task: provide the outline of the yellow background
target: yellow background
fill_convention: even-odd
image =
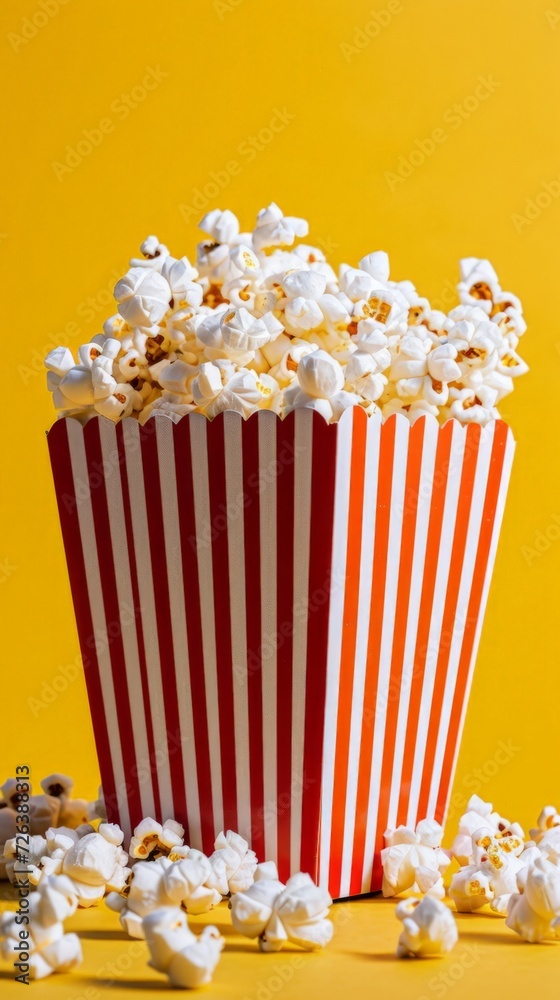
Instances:
[[[502,408],[519,444],[454,790],[455,819],[473,790],[494,801],[505,815],[530,825],[544,802],[560,800],[558,773],[558,590],[560,539],[558,252],[560,212],[560,142],[557,111],[560,94],[560,3],[556,0],[291,0],[158,1],[68,0],[50,17],[36,0],[18,0],[1,6],[0,29],[4,146],[1,162],[0,264],[2,272],[2,525],[0,591],[4,620],[0,777],[20,763],[30,763],[36,781],[56,768],[73,774],[78,794],[94,797],[98,776],[84,685],[79,675],[46,707],[35,703],[77,657],[78,648],[44,434],[54,418],[39,359],[57,342],[75,348],[97,332],[111,310],[108,292],[145,235],[154,232],[178,255],[194,256],[197,217],[212,206],[231,207],[249,229],[257,210],[274,198],[286,212],[310,219],[310,242],[318,241],[335,261],[355,261],[370,249],[388,250],[394,278],[411,278],[431,300],[448,300],[461,255],[488,256],[506,288],[523,298],[529,329],[520,348],[532,369]],[[103,120],[100,142],[65,172],[58,165]],[[418,151],[436,128],[444,137],[420,163]],[[414,150],[415,167],[407,179],[390,178]],[[151,66],[159,80],[150,92],[141,88]],[[373,986],[378,969],[361,963]],[[480,77],[491,82],[481,100]],[[121,95],[132,95],[133,108],[126,109]],[[249,153],[251,135],[262,148]],[[500,743],[512,748],[507,764]],[[57,0],[43,0],[52,13]]]

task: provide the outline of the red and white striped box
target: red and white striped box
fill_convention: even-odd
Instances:
[[[354,407],[332,425],[311,410],[298,410],[283,421],[264,410],[245,420],[230,411],[211,421],[194,413],[174,424],[160,417],[142,427],[132,418],[116,425],[99,416],[82,425],[73,419],[58,420],[48,435],[51,459],[104,792],[110,818],[129,832],[142,816],[175,817],[186,827],[186,842],[209,853],[218,830],[231,828],[245,835],[261,859],[276,859],[282,879],[301,869],[310,873],[339,898],[381,888],[380,852],[385,828],[427,817],[445,818],[515,446],[511,433],[503,421],[481,427],[421,417],[412,425],[398,414],[383,423]]]

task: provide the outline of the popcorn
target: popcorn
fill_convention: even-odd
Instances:
[[[45,879],[54,874],[62,874],[68,877],[79,906],[86,907],[98,904],[106,893],[113,890],[118,892],[123,889],[131,870],[127,867],[128,855],[122,848],[123,834],[116,824],[101,823],[97,832],[88,833],[80,837],[78,831],[65,831],[65,834],[57,834],[55,843],[49,855],[41,858],[41,866],[35,877],[31,876],[31,881],[40,886]],[[74,835],[75,839],[66,834]]]
[[[513,836],[522,840],[524,835],[522,828],[516,823],[511,823],[494,811],[491,803],[484,802],[478,795],[474,795],[468,800],[466,813],[462,815],[459,821],[459,830],[452,844],[451,853],[461,866],[469,865],[474,861],[473,846],[474,834],[483,829],[495,837],[508,837]]]
[[[549,830],[556,828],[560,828],[560,815],[557,811],[555,806],[545,806],[541,811],[537,820],[537,827],[529,830],[529,834],[532,840],[538,844]]]
[[[122,927],[132,937],[143,937],[143,918],[157,909],[163,907],[182,907],[188,914],[201,914],[211,909],[223,898],[220,892],[212,883],[216,875],[208,858],[200,852],[183,845],[170,850],[169,856],[160,856],[154,861],[138,861],[128,873],[127,884],[120,887],[120,891],[108,893],[106,900],[108,907],[119,913]]]
[[[29,979],[42,979],[54,972],[68,972],[82,961],[81,946],[77,934],[64,934],[63,921],[75,912],[77,903],[70,881],[63,876],[52,876],[44,880],[38,892],[29,901],[29,923],[26,927],[30,937],[25,941],[29,955]],[[15,962],[16,947],[21,944],[21,920],[16,912],[6,911],[0,918],[0,954],[5,961]]]
[[[198,938],[188,928],[186,915],[174,907],[162,907],[144,918],[143,929],[151,957],[150,965],[158,971],[166,974],[172,986],[182,988],[196,988],[210,982],[220,957],[225,941],[215,926],[205,926]]]
[[[244,307],[236,310],[230,310],[223,316],[221,331],[224,344],[233,352],[244,352],[253,351],[265,345],[270,338],[269,330],[261,318],[254,318]]]
[[[333,926],[327,916],[332,901],[328,893],[315,885],[309,875],[301,873],[292,876],[285,885],[279,881],[276,866],[270,862],[256,867],[254,883],[245,891],[238,891],[231,900],[232,925],[247,938],[258,938],[259,949],[266,952],[279,951],[285,942],[296,944],[307,950],[314,950],[325,946],[332,938]]]
[[[305,220],[292,217],[285,217],[280,209],[275,203],[271,203],[267,208],[262,210],[258,213],[256,227],[253,233],[253,248],[257,251],[276,246],[291,246],[296,237],[305,237],[308,233],[308,225]]]
[[[302,358],[297,370],[297,378],[302,390],[310,396],[323,399],[328,399],[340,391],[344,384],[344,375],[341,365],[323,350],[318,350]]]
[[[116,422],[129,416],[144,424],[151,418],[176,420],[194,411],[212,418],[229,409],[247,418],[258,409],[269,408],[283,418],[296,408],[313,408],[328,421],[337,421],[347,407],[358,406],[384,420],[397,413],[412,422],[422,417],[484,425],[498,418],[497,406],[513,389],[516,378],[528,370],[517,348],[526,326],[518,298],[502,290],[490,262],[468,257],[460,263],[459,303],[446,314],[433,308],[410,281],[391,281],[388,255],[382,250],[364,255],[356,268],[342,263],[337,274],[318,248],[295,241],[306,236],[309,229],[304,219],[287,216],[273,203],[259,212],[253,232],[241,232],[238,219],[228,210],[214,209],[205,215],[199,226],[209,237],[197,246],[196,267],[184,256],[176,258],[156,236],[149,236],[114,289],[118,312],[104,323],[103,331],[79,348],[76,361],[67,347],[57,347],[46,356],[47,384],[59,417],[69,416],[84,423],[98,413]],[[303,358],[313,352],[318,358],[303,365],[300,380],[296,371]]]
[[[166,259],[169,255],[169,251],[165,245],[161,244],[156,236],[150,235],[143,242],[140,247],[142,258],[135,258],[130,261],[130,267],[145,267],[160,271]]]
[[[381,851],[383,874],[382,892],[385,897],[398,895],[408,890],[418,891],[439,897],[444,895],[443,880],[442,876],[450,863],[450,855],[441,848],[442,828],[437,822],[429,820],[421,820],[414,829],[403,826],[385,832],[386,847]]]
[[[166,820],[163,825],[150,818],[145,818],[135,828],[129,847],[130,858],[146,860],[168,855],[172,850],[183,844],[184,828],[178,823],[171,819]]]
[[[223,210],[215,209],[206,214],[199,224],[199,228],[204,232],[208,233],[216,243],[220,244],[233,242],[239,234],[239,223],[235,215],[229,210],[221,211]]]
[[[3,848],[3,862],[6,876],[12,884],[17,884],[21,880],[26,881],[28,872],[36,872],[43,856],[47,853],[47,839],[41,835],[31,835],[27,843],[17,840],[15,827],[14,825],[13,837],[6,839]],[[18,854],[20,860],[18,865]]]
[[[514,836],[494,837],[484,829],[473,836],[473,864],[463,867],[453,876],[449,890],[449,896],[454,902],[458,911],[471,912],[490,902],[495,912],[504,913],[510,896],[516,891],[518,872],[533,860],[534,856],[532,850],[524,851],[524,843],[521,838]]]
[[[214,874],[207,880],[207,884],[215,888],[223,896],[245,891],[253,884],[254,874],[257,867],[257,856],[249,847],[247,841],[238,834],[228,830],[225,834],[223,830],[217,837],[214,845],[215,850],[209,859]]]
[[[399,938],[396,954],[398,958],[417,957],[434,957],[446,954],[454,947],[458,939],[458,933],[456,923],[451,912],[444,904],[433,898],[427,896],[420,901],[413,899],[403,901],[397,905],[395,913],[398,919],[403,922],[403,929]]]
[[[114,292],[120,315],[132,326],[149,327],[159,322],[165,316],[172,296],[172,292],[168,282],[156,271],[141,267],[132,267],[123,278],[117,282]]]
[[[532,943],[560,938],[560,866],[542,857],[518,873],[518,892],[511,896],[508,904],[506,926],[518,933],[526,941]]]

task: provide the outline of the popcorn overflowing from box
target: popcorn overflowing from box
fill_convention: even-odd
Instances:
[[[318,247],[294,242],[309,233],[305,220],[285,216],[275,203],[259,212],[253,232],[242,232],[233,212],[214,210],[203,217],[199,227],[211,238],[197,245],[196,267],[185,257],[175,258],[155,236],[149,236],[114,289],[118,313],[105,323],[104,331],[79,348],[77,364],[68,348],[58,347],[47,356],[48,386],[60,416],[70,415],[85,421],[97,412],[115,421],[134,415],[143,423],[155,414],[177,421],[188,412],[200,412],[211,418],[229,409],[247,416],[259,409],[269,409],[283,417],[299,407],[313,408],[329,421],[338,420],[346,408],[359,406],[369,415],[405,414],[412,420],[428,412],[442,421],[450,417],[483,425],[497,417],[496,405],[513,389],[514,379],[528,369],[516,351],[525,327],[520,299],[502,289],[490,262],[471,257],[461,261],[457,306],[447,315],[432,308],[409,281],[390,280],[389,257],[382,250],[365,255],[356,268],[343,263],[337,274]]]

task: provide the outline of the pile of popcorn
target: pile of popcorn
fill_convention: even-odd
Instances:
[[[545,806],[527,840],[520,825],[503,817],[475,794],[468,802],[466,812],[460,819],[458,832],[449,851],[441,847],[442,827],[434,821],[423,820],[413,829],[402,826],[384,833],[387,846],[382,851],[383,879],[383,895],[393,896],[408,892],[425,894],[422,901],[411,899],[397,907],[396,915],[405,922],[397,953],[402,957],[411,954],[426,955],[446,952],[458,938],[450,925],[451,912],[440,900],[447,894],[459,912],[473,912],[488,904],[497,915],[506,916],[506,926],[517,933],[524,941],[532,943],[560,939],[560,816],[554,806]],[[453,860],[459,865],[446,891],[442,875]]]
[[[152,967],[166,976],[173,987],[192,988],[210,982],[226,942],[216,927],[206,924],[198,936],[189,928],[189,917],[208,912],[220,901],[228,899],[233,927],[246,938],[255,939],[261,952],[277,952],[288,942],[309,951],[321,949],[331,940],[334,928],[328,912],[332,901],[327,891],[316,885],[308,874],[299,872],[282,884],[274,862],[260,863],[244,837],[232,831],[220,832],[210,857],[184,843],[184,828],[172,818],[162,824],[148,817],[136,826],[127,851],[123,846],[123,833],[117,825],[97,819],[77,827],[51,827],[42,835],[34,834],[25,852],[20,845],[16,853],[20,867],[26,859],[26,876],[35,891],[31,900],[28,946],[31,979],[71,970],[82,958],[78,936],[65,933],[63,921],[79,908],[105,903],[119,914],[121,926],[131,937],[145,940]],[[553,806],[544,807],[528,841],[518,823],[511,823],[476,795],[470,799],[450,851],[442,848],[442,827],[433,820],[421,820],[414,829],[403,826],[385,832],[386,846],[382,852],[384,896],[408,895],[396,906],[395,915],[403,924],[396,951],[397,958],[442,956],[452,949],[460,937],[451,906],[442,901],[447,894],[459,912],[472,912],[488,903],[496,915],[506,915],[506,925],[527,943],[560,939],[560,816]],[[13,962],[20,929],[11,910],[0,917],[0,956]],[[453,861],[459,866],[446,888],[442,876]],[[5,857],[13,857],[13,846],[6,843]]]
[[[497,405],[513,388],[515,377],[528,371],[516,348],[526,327],[519,299],[502,290],[490,262],[469,257],[461,261],[457,306],[447,313],[432,308],[409,281],[391,281],[388,256],[381,250],[362,257],[357,268],[342,264],[337,274],[319,248],[295,241],[309,234],[306,220],[285,216],[274,202],[259,212],[253,232],[242,232],[233,212],[216,209],[204,215],[199,227],[209,238],[197,246],[196,267],[185,257],[175,258],[155,236],[149,236],[114,291],[118,312],[104,323],[103,331],[78,349],[78,364],[67,347],[57,347],[46,357],[47,379],[59,417],[72,416],[83,422],[98,413],[115,421],[134,415],[142,424],[154,414],[176,421],[191,411],[211,417],[230,409],[246,418],[259,409],[270,409],[282,417],[301,406],[319,411],[327,421],[336,421],[348,407],[361,406],[368,415],[402,413],[412,421],[424,414],[482,424],[497,418]]]
[[[36,980],[57,972],[67,972],[81,962],[82,954],[78,936],[65,933],[63,921],[79,908],[89,908],[105,900],[109,908],[119,914],[121,926],[132,937],[146,940],[151,966],[168,977],[171,986],[191,988],[209,983],[225,943],[216,926],[205,926],[198,937],[188,927],[188,916],[204,914],[225,898],[229,899],[233,926],[246,937],[257,940],[260,951],[278,952],[286,942],[311,951],[324,947],[333,935],[333,923],[327,918],[332,901],[327,891],[315,885],[308,874],[298,873],[282,884],[275,863],[260,863],[244,838],[231,831],[219,833],[210,857],[184,843],[184,827],[170,818],[162,824],[148,817],[136,826],[127,851],[123,847],[124,834],[116,824],[92,818],[92,822],[73,827],[59,826],[26,837],[6,841],[4,852],[10,878],[16,887],[25,885],[35,889],[30,905],[27,942],[29,977]],[[0,957],[13,963],[22,939],[15,912],[9,911],[0,916]],[[89,813],[103,814],[102,804],[90,804]],[[72,779],[57,775],[70,789]]]

